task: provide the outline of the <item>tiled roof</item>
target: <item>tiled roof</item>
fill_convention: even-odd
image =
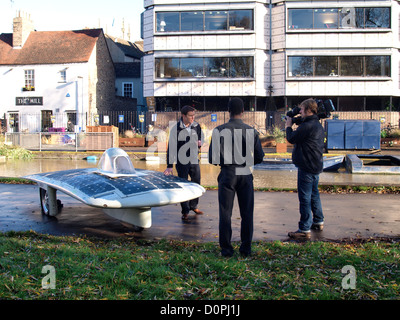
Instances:
[[[140,44],[131,42],[127,40],[119,38],[106,34],[105,36],[110,39],[123,51],[125,55],[136,59],[139,59],[144,56],[143,48],[140,47]]]
[[[0,65],[20,65],[43,64],[54,64],[75,63],[88,62],[99,36],[103,33],[102,29],[84,29],[86,30],[64,31],[35,31],[31,32],[23,47],[15,50],[12,46],[12,34],[0,34]]]

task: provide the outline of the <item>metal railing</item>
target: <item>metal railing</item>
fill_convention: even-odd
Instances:
[[[10,144],[34,151],[71,151],[75,152],[82,151],[103,151],[112,147],[117,147],[114,137],[115,133],[111,132],[92,132],[78,133],[70,132],[66,133],[62,132],[55,132],[51,133],[47,132],[40,132],[36,133],[5,133],[5,143]]]

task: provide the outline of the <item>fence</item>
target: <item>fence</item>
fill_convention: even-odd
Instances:
[[[202,128],[205,129],[211,130],[220,125],[227,122],[229,119],[229,112],[203,112],[197,111],[195,115],[195,121],[201,124]],[[181,116],[180,112],[163,112],[157,113],[150,114],[148,118],[153,126],[158,128],[162,130],[167,130],[171,121],[177,121]],[[266,131],[266,112],[245,112],[243,117],[243,121],[248,124],[254,127],[262,132]]]
[[[6,141],[11,144],[20,146],[30,150],[67,150],[71,151],[100,150],[119,146],[118,137],[123,135],[125,131],[135,128],[136,132],[148,133],[150,124],[155,128],[149,133],[157,137],[159,141],[166,141],[170,122],[180,119],[180,112],[142,112],[114,111],[93,116],[81,115],[77,119],[86,119],[83,128],[74,127],[75,132],[67,132],[67,119],[65,115],[54,115],[53,128],[47,128],[48,132],[29,131],[39,127],[40,115],[24,114],[19,114],[19,125],[10,128],[8,118],[6,122],[7,126]],[[274,126],[284,128],[285,122],[281,119],[285,114],[283,110],[279,112],[245,112],[243,121],[256,129],[263,135]],[[370,119],[380,121],[382,128],[399,126],[399,112],[348,112],[333,112],[330,119],[335,118],[346,120],[354,119],[363,120]],[[215,127],[229,121],[229,112],[204,112],[196,111],[196,121],[200,123],[204,132],[205,136],[209,136]],[[89,123],[93,123],[92,118],[97,125],[115,126],[119,129],[112,132],[89,132]],[[18,132],[11,132],[16,128],[23,129]]]
[[[1,127],[4,132],[22,132],[26,133],[47,132],[85,132],[87,126],[102,125],[114,126],[118,128],[120,133],[134,128],[141,132],[145,132],[145,126],[144,121],[146,112],[142,111],[108,111],[99,114],[77,113],[73,112],[57,113],[46,112],[40,113],[10,113],[6,114],[6,118],[2,119],[2,123]]]
[[[90,150],[95,151],[103,151],[112,147],[118,147],[118,143],[115,139],[115,133],[111,132],[103,133],[61,133],[57,132],[49,133],[38,132],[40,133],[5,133],[5,139],[6,143],[20,146],[26,149],[36,151],[86,151]]]
[[[4,132],[22,132],[26,133],[43,132],[83,132],[87,131],[87,126],[99,125],[103,126],[114,126],[118,128],[118,132],[122,134],[127,130],[135,129],[136,132],[147,133],[149,124],[164,130],[168,128],[170,121],[177,121],[180,117],[180,112],[157,112],[135,111],[110,111],[92,115],[88,114],[62,113],[58,113],[52,114],[50,119],[44,119],[44,114],[26,114],[22,113],[16,114],[7,114],[7,118],[2,120],[2,128]],[[265,112],[261,111],[249,112],[245,112],[243,121],[259,130],[262,133],[273,126],[284,126],[282,118],[285,114],[284,110],[280,111],[271,111]],[[331,118],[336,117],[342,120],[351,119],[351,120],[358,119],[363,120],[370,119],[379,120],[383,126],[391,125],[392,126],[399,126],[399,112],[374,111],[372,112],[357,112],[345,111],[343,112],[333,112]],[[196,120],[206,128],[211,129],[230,120],[228,112],[216,112],[196,111]]]

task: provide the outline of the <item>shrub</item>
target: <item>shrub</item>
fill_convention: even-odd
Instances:
[[[33,155],[31,151],[25,149],[18,146],[9,146],[5,144],[0,144],[0,155],[5,156],[10,159],[16,159],[29,160],[33,158]]]

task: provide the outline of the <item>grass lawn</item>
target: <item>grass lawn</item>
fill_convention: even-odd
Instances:
[[[226,299],[230,300],[329,299],[341,300],[378,299],[387,300],[400,299],[400,239],[375,240],[352,242],[253,242],[253,256],[246,258],[236,255],[231,258],[220,257],[218,243],[202,243],[165,240],[157,241],[140,241],[132,239],[114,240],[80,237],[61,237],[38,234],[33,232],[20,233],[10,232],[0,234],[0,299],[47,300],[97,300],[101,299],[120,300],[128,299],[139,300],[161,299],[170,300]]]

